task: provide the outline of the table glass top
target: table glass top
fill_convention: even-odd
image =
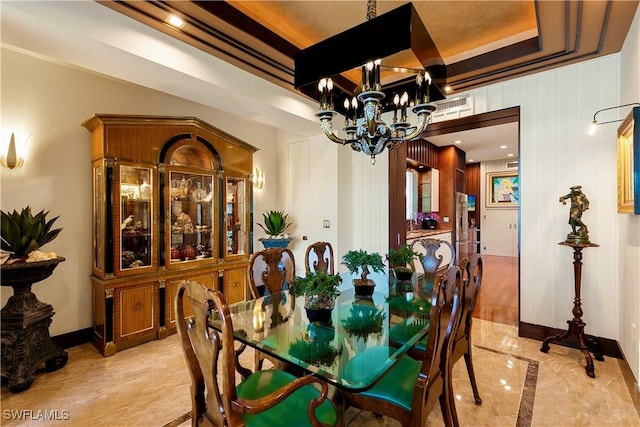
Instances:
[[[345,281],[349,282],[336,300],[329,322],[311,322],[304,306],[304,296],[293,298],[287,291],[236,304],[230,306],[235,338],[263,352],[316,374],[334,385],[352,390],[363,390],[369,387],[401,356],[428,332],[428,322],[431,303],[431,287],[414,275],[411,283],[401,283],[386,277],[377,279],[374,293],[369,296],[356,295],[349,275]],[[214,316],[210,325],[219,330],[219,322]]]

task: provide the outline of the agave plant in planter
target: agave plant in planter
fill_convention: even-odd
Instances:
[[[390,268],[394,273],[398,281],[410,281],[414,270],[413,267],[413,259],[422,259],[422,254],[416,252],[408,245],[404,244],[397,249],[390,248],[386,256]]]
[[[0,229],[1,245],[2,250],[10,253],[10,259],[30,262],[57,258],[56,253],[46,253],[39,251],[41,247],[55,239],[62,229],[52,229],[53,224],[60,217],[56,217],[47,221],[47,216],[49,212],[41,211],[34,216],[31,211],[31,207],[27,206],[19,213],[15,210],[11,213],[0,211],[1,221]]]
[[[372,295],[375,284],[368,276],[372,271],[379,273],[383,272],[385,268],[382,257],[378,252],[369,253],[363,250],[351,250],[342,256],[342,264],[345,265],[351,274],[356,274],[360,271],[360,279],[353,279],[356,295]]]
[[[33,216],[30,207],[25,207],[20,214],[14,210],[11,214],[0,210],[1,223],[0,230],[1,243],[0,247],[5,254],[9,252],[10,258],[0,266],[3,286],[12,286],[13,294],[2,309],[2,345],[3,379],[6,373],[9,390],[16,392],[28,389],[34,380],[39,366],[44,362],[48,371],[54,371],[64,366],[68,359],[68,354],[51,340],[48,329],[54,314],[53,307],[38,300],[31,290],[33,284],[49,277],[60,262],[66,259],[53,253],[46,253],[38,250],[44,245],[57,237],[62,229],[51,229],[57,217],[47,221],[46,217],[48,212],[42,211]],[[12,356],[5,360],[5,353]]]
[[[259,239],[263,244],[265,248],[274,247],[287,247],[291,239],[289,237],[285,232],[292,224],[288,221],[288,215],[282,211],[271,210],[267,212],[263,213],[264,224],[258,224],[265,232],[269,236],[266,238],[261,238]]]
[[[335,298],[341,293],[338,289],[342,279],[338,274],[332,275],[322,271],[309,272],[303,277],[296,277],[291,283],[289,291],[291,295],[296,296],[304,295],[305,299],[305,308],[309,321],[313,322],[328,323],[331,318],[331,312],[335,303]]]

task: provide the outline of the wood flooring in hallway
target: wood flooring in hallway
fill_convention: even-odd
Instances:
[[[482,255],[483,265],[483,279],[480,292],[474,312],[474,317],[485,320],[513,326],[518,326],[518,263],[519,259],[515,257],[494,256],[488,255]]]

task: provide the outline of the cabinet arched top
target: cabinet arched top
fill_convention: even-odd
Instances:
[[[195,117],[179,116],[156,116],[134,115],[95,114],[81,124],[92,133],[92,156],[94,160],[101,158],[110,158],[155,164],[161,163],[170,164],[173,151],[178,150],[175,161],[180,162],[180,145],[190,145],[206,149],[212,153],[214,161],[212,169],[233,169],[249,175],[252,173],[252,156],[257,148]],[[191,145],[182,141],[178,144],[167,142],[184,139],[191,139]]]
[[[181,134],[173,137],[166,143],[160,153],[159,159],[159,163],[174,166],[180,166],[193,167],[202,169],[217,170],[221,170],[221,160],[219,154],[212,144],[200,136],[188,134]]]

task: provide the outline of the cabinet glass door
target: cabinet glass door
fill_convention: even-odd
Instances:
[[[101,272],[105,272],[105,240],[104,236],[105,230],[105,213],[104,200],[106,200],[104,188],[105,184],[104,168],[101,162],[93,168],[93,192],[94,196],[93,205],[93,249],[94,253],[93,255],[94,263],[93,268]]]
[[[226,255],[231,255],[244,254],[247,241],[246,216],[246,180],[241,178],[226,177],[226,198],[225,215],[226,247]]]
[[[153,190],[152,169],[126,166],[119,166],[120,173],[119,182],[120,199],[121,203],[120,210],[120,271],[149,267],[152,265],[152,239],[153,221],[152,217],[153,207]]]
[[[214,213],[213,176],[188,172],[171,171],[169,175],[170,201],[170,265],[190,261],[213,258],[213,238],[214,226],[213,217]]]

